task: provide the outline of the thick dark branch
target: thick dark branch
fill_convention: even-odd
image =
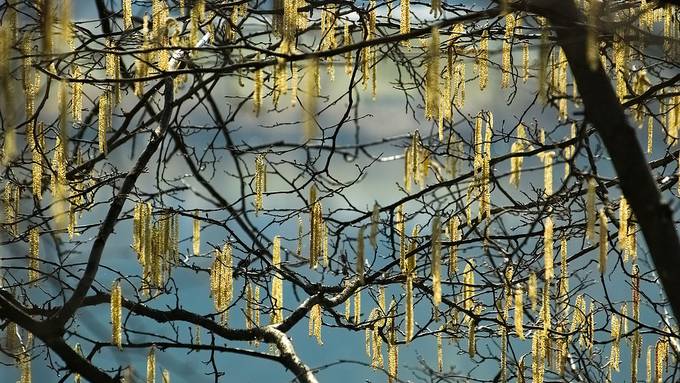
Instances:
[[[128,195],[134,187],[137,180],[158,148],[167,132],[172,111],[173,91],[173,82],[171,77],[165,77],[165,94],[164,107],[158,129],[154,132],[148,145],[140,156],[134,167],[129,171],[118,193],[113,200],[106,217],[102,223],[98,234],[93,244],[85,271],[73,294],[60,311],[47,320],[62,326],[72,317],[75,312],[81,305],[95,278],[106,243],[117,222]]]
[[[530,10],[547,17],[555,28],[559,45],[563,48],[584,103],[586,117],[598,131],[610,155],[615,169],[619,177],[622,191],[638,220],[657,271],[676,319],[680,318],[680,279],[673,275],[680,267],[680,244],[668,203],[663,200],[633,127],[628,123],[623,108],[619,102],[608,77],[598,61],[597,70],[591,71],[587,59],[586,35],[588,31],[584,24],[583,18],[572,1],[543,0],[528,3]]]

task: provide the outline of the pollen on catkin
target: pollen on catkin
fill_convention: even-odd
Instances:
[[[365,261],[364,246],[364,226],[360,226],[357,237],[357,254],[355,270],[360,282],[363,283],[364,277],[364,265]]]
[[[107,146],[106,135],[107,131],[111,128],[111,107],[110,94],[107,90],[99,97],[98,124],[98,136],[99,152],[105,154],[107,153]]]
[[[318,344],[322,345],[323,343],[321,335],[322,319],[322,312],[320,304],[316,304],[309,310],[309,336],[314,336]]]
[[[482,33],[479,45],[479,52],[477,57],[477,61],[479,69],[479,88],[482,92],[487,86],[488,82],[488,60],[489,62],[488,53],[488,37],[489,39],[488,31],[485,29]]]
[[[192,222],[192,229],[193,227],[192,236],[192,252],[194,256],[200,256],[200,245],[201,241],[200,237],[201,231],[201,223],[197,216],[194,216]],[[193,214],[198,215],[198,211]]]
[[[594,242],[595,240],[595,223],[597,219],[596,212],[596,182],[594,177],[588,177],[587,181],[586,204],[586,237],[589,241]]]
[[[438,307],[441,302],[441,296],[442,292],[441,287],[441,243],[440,239],[441,233],[441,221],[439,216],[435,216],[433,220],[431,236],[431,247],[432,261],[431,268],[432,274],[433,304],[436,318],[438,311]]]
[[[256,195],[255,204],[256,216],[262,210],[263,206],[263,193],[266,192],[266,181],[267,173],[265,157],[264,155],[257,155],[255,162],[255,189]]]
[[[29,255],[28,280],[31,285],[35,285],[40,277],[40,269],[39,271],[40,263],[40,248],[39,243],[40,231],[38,227],[33,227],[29,232]]]
[[[554,258],[553,249],[553,220],[549,215],[544,222],[544,234],[543,238],[544,252],[544,269],[545,267],[544,278],[547,283],[554,277],[554,267],[553,262]]]
[[[425,118],[429,120],[438,117],[439,113],[440,94],[439,89],[439,73],[440,75],[439,61],[440,41],[438,28],[433,27],[431,31],[431,37],[429,41],[426,62],[425,89]],[[443,142],[443,135],[440,134],[439,140]]]
[[[608,249],[608,243],[607,241],[608,237],[607,218],[604,212],[603,207],[599,211],[599,270],[602,275],[606,270],[606,265]]]
[[[113,284],[111,291],[111,300],[110,304],[111,308],[112,336],[112,344],[116,346],[118,349],[122,349],[122,291],[119,280],[115,280]]]
[[[514,323],[515,331],[517,335],[520,339],[525,339],[523,325],[523,318],[524,314],[523,303],[523,291],[521,287],[515,289],[514,300]]]
[[[147,356],[146,378],[146,382],[149,383],[156,383],[155,378],[156,370],[156,366],[155,349],[152,345]]]
[[[448,229],[448,233],[449,239],[452,243],[449,247],[449,276],[451,277],[457,274],[458,253],[458,246],[456,242],[461,240],[461,235],[459,227],[460,223],[459,217],[455,216],[449,220]]]
[[[277,271],[276,269],[280,268],[281,260],[281,250],[280,237],[275,235],[272,245],[272,267],[275,269],[272,278],[272,291],[271,295],[272,303],[272,312],[270,322],[273,324],[281,323],[283,320],[283,279]]]
[[[380,208],[377,202],[375,202],[373,208],[371,218],[371,223],[369,237],[369,242],[374,249],[378,248],[377,247],[377,239],[379,227],[380,219]]]
[[[505,34],[502,46],[502,65],[501,88],[507,88],[510,84],[510,79],[512,72],[511,64],[512,56],[512,41],[514,36],[515,22],[515,16],[511,13],[507,13],[505,16]]]
[[[210,269],[210,283],[211,293],[217,312],[221,314],[222,322],[225,323],[228,321],[228,310],[232,302],[233,296],[233,250],[231,245],[227,242],[222,249],[216,249],[213,263]]]

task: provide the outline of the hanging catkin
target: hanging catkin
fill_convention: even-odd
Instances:
[[[595,242],[595,223],[597,219],[596,206],[596,182],[594,177],[588,177],[587,183],[586,204],[586,237],[590,242]]]
[[[377,202],[375,202],[373,208],[371,218],[371,224],[370,228],[369,241],[374,250],[377,249],[377,239],[379,227],[380,219],[380,208]]]
[[[537,277],[535,273],[531,272],[529,276],[528,285],[528,294],[530,301],[531,305],[531,309],[535,311],[536,310],[537,302]]]
[[[523,327],[523,317],[524,313],[523,304],[523,291],[521,287],[515,288],[514,301],[514,319],[515,331],[517,335],[520,339],[525,339]]]
[[[319,94],[319,84],[320,80],[319,73],[319,62],[318,58],[314,58],[309,65],[309,69],[305,83],[305,98],[303,126],[304,126],[304,140],[307,141],[313,138],[317,132],[317,128],[315,120],[317,105],[317,97]]]
[[[544,278],[547,284],[554,277],[554,269],[553,262],[554,258],[553,249],[553,221],[551,216],[547,216],[544,222],[544,234],[543,238],[544,252],[544,269],[545,267]]]
[[[628,251],[628,229],[629,211],[628,204],[624,196],[622,196],[619,201],[619,220],[618,241],[618,245],[619,249],[623,250],[624,256],[624,262],[627,261]]]
[[[632,318],[635,323],[639,323],[640,295],[640,285],[639,268],[635,263],[632,268],[631,288],[632,302]],[[631,349],[631,382],[636,382],[637,380],[638,358],[639,360],[642,347],[642,341],[640,332],[637,326],[635,326],[630,347]]]
[[[400,9],[401,13],[400,22],[400,33],[405,34],[410,32],[410,0],[400,0]],[[403,45],[408,46],[409,44],[408,40],[404,40],[402,43]]]
[[[213,263],[210,270],[210,284],[211,292],[216,310],[221,314],[222,322],[227,323],[229,317],[228,310],[231,304],[233,297],[233,251],[231,245],[227,242],[220,251],[220,249],[216,249]]]
[[[457,274],[458,267],[457,269],[458,258],[457,249],[458,247],[457,242],[461,240],[461,234],[459,228],[460,224],[459,217],[455,216],[449,220],[448,231],[449,240],[453,243],[449,247],[449,276],[452,277]]]
[[[272,305],[271,324],[277,324],[283,322],[283,279],[277,271],[280,267],[281,261],[281,252],[280,237],[275,235],[272,245],[272,266],[274,269],[272,279],[272,294],[271,292]]]
[[[255,187],[256,197],[255,202],[256,216],[262,210],[263,206],[263,193],[266,192],[266,181],[267,173],[265,157],[261,154],[256,157],[255,166]]]
[[[603,207],[599,211],[599,270],[602,275],[606,270],[606,265],[608,249],[608,243],[607,241],[608,237],[607,218],[604,212]]]
[[[155,349],[152,345],[147,356],[146,378],[146,382],[149,383],[156,383],[155,378],[156,370],[156,366]]]
[[[107,154],[107,146],[106,135],[107,131],[111,129],[111,105],[110,94],[107,90],[99,97],[98,122],[98,137],[99,149],[100,153]]]
[[[200,220],[197,216],[199,211],[195,211],[194,216],[192,221],[193,223],[192,244],[193,256],[200,256],[200,243],[201,225]]]
[[[359,278],[360,283],[363,283],[364,279],[364,265],[365,261],[364,246],[364,225],[359,228],[357,239],[357,251],[356,268],[356,272]]]
[[[259,114],[262,103],[263,74],[262,68],[258,68],[255,70],[254,77],[253,100],[253,109],[256,116],[260,115]],[[261,60],[259,52],[256,57],[256,61],[258,62]],[[294,88],[296,91],[297,87]]]
[[[28,279],[30,284],[35,285],[40,277],[40,270],[39,241],[40,231],[38,227],[32,227],[29,233],[29,251],[30,259],[29,257]]]
[[[309,336],[314,336],[318,344],[322,346],[323,342],[321,337],[322,317],[322,312],[320,304],[316,304],[310,309],[309,316]]]
[[[413,282],[413,278],[411,275],[407,275],[405,283],[406,297],[406,311],[405,315],[406,319],[405,338],[405,342],[408,343],[412,340],[414,331],[414,321]]]
[[[511,13],[507,13],[505,16],[505,34],[502,47],[502,67],[501,88],[507,88],[510,84],[510,79],[512,70],[511,66],[512,54],[512,41],[514,36],[515,22],[515,16]]]
[[[441,232],[441,221],[439,216],[435,216],[432,226],[431,240],[432,262],[431,268],[432,272],[433,305],[436,318],[438,311],[438,307],[441,302],[441,258],[441,244],[440,240]]]
[[[477,57],[478,68],[479,74],[479,87],[482,92],[485,89],[488,83],[488,43],[488,31],[485,29],[482,33],[479,45],[479,49],[480,51]]]
[[[317,189],[313,184],[310,188],[309,207],[310,205],[310,225],[311,229],[310,240],[310,246],[309,250],[310,254],[310,268],[317,268],[319,259],[322,255],[323,249],[323,241],[325,224],[323,220],[322,209],[321,202],[317,200]]]
[[[122,290],[120,284],[117,279],[113,284],[111,291],[111,300],[110,304],[111,308],[112,336],[112,344],[116,346],[118,349],[122,349],[121,344],[122,346]]]
[[[425,118],[429,120],[438,117],[439,113],[440,94],[439,89],[439,77],[440,73],[439,62],[439,57],[440,45],[439,32],[438,28],[433,27],[431,31],[431,37],[429,41],[426,62],[425,89]],[[439,140],[443,142],[443,135],[440,131]]]

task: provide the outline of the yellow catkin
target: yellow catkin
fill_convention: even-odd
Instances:
[[[439,61],[440,41],[438,28],[433,27],[431,31],[431,37],[429,41],[426,63],[425,88],[425,119],[432,119],[438,117],[439,113],[440,94],[439,89],[439,80],[440,70]],[[440,131],[439,140],[443,142],[443,133]]]
[[[266,180],[267,174],[266,163],[264,155],[257,155],[255,162],[255,189],[256,197],[255,202],[256,216],[262,210],[263,206],[263,195],[266,190]]]
[[[201,231],[201,224],[200,220],[197,216],[198,212],[194,212],[195,216],[192,221],[192,225],[193,229],[192,234],[192,250],[194,256],[200,255],[200,245],[201,241],[200,237]]]
[[[396,304],[394,300],[391,301],[386,327],[388,332],[387,336],[388,344],[388,366],[387,370],[388,374],[388,383],[396,382],[398,371],[398,345],[396,337],[397,332],[394,318],[396,315]]]
[[[32,191],[35,197],[42,199],[43,157],[42,153],[45,149],[44,123],[41,121],[36,124],[29,124],[30,129],[28,129],[27,134],[32,153]]]
[[[517,335],[520,339],[525,339],[523,327],[523,318],[524,314],[523,303],[523,291],[521,287],[515,290],[514,299],[514,319],[515,331]]]
[[[116,346],[118,349],[122,349],[121,344],[122,346],[122,291],[119,280],[115,280],[113,284],[111,291],[111,300],[110,304],[111,308],[112,336],[112,344]]]
[[[547,283],[554,277],[554,267],[553,262],[554,258],[553,245],[553,226],[554,226],[552,218],[549,215],[544,222],[544,234],[543,238],[544,250],[544,269],[545,267],[544,278]]]
[[[146,378],[146,382],[149,383],[156,383],[155,377],[156,373],[156,364],[155,351],[154,347],[151,347],[147,356]]]
[[[210,270],[210,284],[211,292],[216,310],[220,313],[224,322],[228,321],[228,310],[232,302],[233,296],[233,250],[230,244],[226,243],[222,249],[215,250],[215,257]]]
[[[18,235],[18,219],[20,195],[20,190],[18,186],[9,182],[8,182],[5,187],[3,192],[2,199],[5,217],[5,222],[8,231],[11,236],[15,236]]]
[[[649,116],[647,122],[647,152],[648,154],[652,154],[653,150],[653,134],[654,122],[654,118],[653,116]]]
[[[624,262],[627,261],[627,257],[629,253],[627,250],[628,248],[628,229],[629,211],[628,204],[624,196],[622,196],[619,201],[619,220],[618,241],[618,245],[619,249],[623,250],[624,256]]]
[[[474,285],[475,281],[474,272],[473,270],[474,266],[474,260],[470,260],[470,262],[466,264],[465,268],[463,272],[463,307],[466,311],[471,312],[475,305],[474,299],[475,289]]]
[[[545,339],[543,331],[535,331],[532,338],[532,381],[535,383],[543,383],[545,351]]]
[[[668,356],[667,349],[668,344],[665,339],[660,339],[656,342],[654,351],[655,357],[654,372],[654,382],[659,383],[663,383],[663,374],[664,366]]]
[[[272,306],[271,323],[275,324],[283,322],[283,280],[279,273],[275,272],[272,277]],[[273,268],[278,269],[280,268],[281,260],[281,250],[280,237],[275,235],[272,245],[272,264]]]
[[[20,379],[18,383],[32,383],[32,371],[31,364],[32,364],[30,352],[28,349],[30,345],[25,348],[18,357],[18,361],[21,373]]]
[[[544,187],[546,196],[551,196],[553,193],[553,159],[556,152],[550,151],[548,152],[542,153],[541,158],[543,162],[544,168]]]
[[[610,367],[614,369],[615,371],[619,371],[620,359],[620,349],[619,345],[621,333],[621,322],[619,316],[613,313],[610,319],[610,333],[612,340],[611,350],[610,355]]]
[[[263,74],[262,68],[255,69],[254,78],[253,103],[254,112],[256,116],[259,115],[260,110],[262,103]],[[260,57],[258,53],[256,60],[260,62]],[[297,87],[293,88],[297,90]]]
[[[318,344],[322,345],[323,343],[321,335],[322,319],[322,312],[320,304],[316,304],[310,309],[309,316],[309,336],[314,336]]]
[[[401,13],[400,22],[400,33],[403,34],[409,33],[411,28],[410,25],[410,0],[400,0],[400,9]],[[402,44],[408,46],[408,40],[405,40]]]
[[[162,372],[162,383],[171,383],[170,376],[170,374],[168,370],[167,369],[163,369]]]
[[[523,72],[522,79],[525,84],[528,79],[529,79],[529,45],[528,41],[525,41],[522,45],[522,62]]]
[[[650,344],[647,348],[646,355],[646,382],[651,383],[652,381],[652,347]]]
[[[440,330],[436,335],[437,357],[437,369],[440,374],[443,370],[443,354],[442,333],[441,328]]]
[[[537,277],[535,273],[531,272],[529,276],[528,285],[528,294],[530,301],[531,305],[531,309],[535,311],[536,310],[537,302]]]
[[[606,270],[606,265],[608,249],[608,243],[607,241],[608,237],[607,218],[602,207],[599,211],[599,270],[602,275]]]
[[[432,257],[432,263],[431,267],[432,271],[432,275],[433,303],[435,315],[436,316],[438,311],[438,307],[441,302],[441,296],[442,292],[441,287],[441,243],[440,239],[441,233],[441,221],[439,216],[435,216],[433,220],[431,237]]]
[[[377,202],[375,202],[373,208],[371,218],[371,223],[369,237],[369,242],[374,249],[378,248],[377,247],[377,239],[379,227],[380,219],[380,208]]]
[[[590,242],[595,242],[595,223],[597,219],[596,216],[596,182],[594,177],[588,177],[587,183],[586,202],[586,237]]]
[[[515,16],[511,13],[505,14],[505,34],[502,46],[502,65],[501,88],[507,88],[510,84],[510,79],[512,70],[511,66],[512,54],[512,42],[514,34],[515,24]]]
[[[98,136],[99,152],[105,154],[107,153],[107,146],[106,135],[107,131],[111,128],[111,110],[110,93],[106,90],[99,98],[99,108],[98,113],[99,117],[98,122]]]
[[[451,277],[457,274],[458,253],[458,246],[456,242],[461,241],[461,234],[459,229],[460,221],[457,216],[449,219],[448,232],[449,240],[453,243],[449,247],[449,274]]]
[[[489,35],[487,30],[484,30],[482,33],[479,45],[479,52],[477,58],[478,67],[479,75],[479,88],[483,91],[487,87],[488,81],[488,39]]]
[[[558,288],[558,303],[562,306],[560,306],[565,315],[568,309],[569,297],[569,284],[568,261],[568,257],[567,241],[566,237],[562,236],[560,240],[560,269],[561,273]]]
[[[316,123],[315,118],[317,107],[317,97],[320,91],[319,86],[320,82],[319,71],[319,62],[318,58],[314,58],[309,65],[309,70],[307,74],[307,78],[305,81],[305,103],[303,123],[304,129],[304,140],[307,141],[313,138],[316,134],[318,129]]]
[[[361,290],[359,289],[358,288],[354,295],[354,323],[360,323],[361,321]]]
[[[123,22],[124,29],[129,29],[133,27],[132,18],[132,1],[130,0],[123,0],[122,4]]]
[[[632,318],[635,323],[639,322],[640,294],[640,286],[639,269],[637,265],[633,265],[632,270],[631,287],[632,285]],[[637,380],[638,359],[640,358],[641,348],[642,348],[641,335],[636,325],[635,326],[630,347],[631,351],[631,382],[636,382]]]
[[[398,205],[395,215],[395,229],[400,238],[400,269],[403,270],[405,269],[406,253],[406,244],[405,221],[405,216],[403,210],[403,205]]]
[[[508,374],[507,367],[508,360],[507,359],[507,350],[508,342],[507,329],[505,326],[501,326],[500,331],[501,354],[500,367],[500,383],[506,383]]]
[[[406,319],[405,338],[405,342],[408,343],[412,340],[414,332],[414,313],[413,286],[413,278],[410,274],[409,276],[407,276],[405,281],[406,301],[406,314],[405,312]]]
[[[359,279],[361,283],[363,283],[364,277],[364,266],[365,262],[364,245],[364,226],[359,228],[357,239],[357,256],[355,270]]]
[[[28,275],[29,283],[35,285],[40,277],[40,269],[39,271],[40,263],[40,249],[39,242],[40,232],[38,227],[35,227],[30,230],[29,235],[29,264]]]
[[[77,81],[82,79],[82,75],[78,66],[74,64],[72,67],[71,77],[76,81],[71,82],[71,91],[72,97],[71,110],[72,108],[71,116],[74,123],[80,123],[82,120],[83,98],[83,85],[81,81]]]
[[[311,231],[310,235],[309,262],[310,268],[317,268],[319,259],[322,255],[324,248],[324,236],[325,224],[323,220],[322,206],[320,201],[318,201],[316,196],[317,192],[316,186],[310,187],[310,227]]]

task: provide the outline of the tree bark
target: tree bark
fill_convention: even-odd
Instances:
[[[585,25],[583,16],[572,1],[556,0],[538,0],[525,3],[527,10],[546,17],[553,26],[557,36],[557,42],[563,49],[583,100],[586,118],[595,128],[600,135],[609,153],[620,182],[620,186],[638,222],[676,320],[680,319],[680,278],[674,277],[673,273],[680,270],[680,244],[668,202],[663,200],[634,129],[628,122],[624,110],[617,97],[609,79],[599,61],[596,70],[591,70],[587,61],[586,47],[586,38],[588,31]]]

